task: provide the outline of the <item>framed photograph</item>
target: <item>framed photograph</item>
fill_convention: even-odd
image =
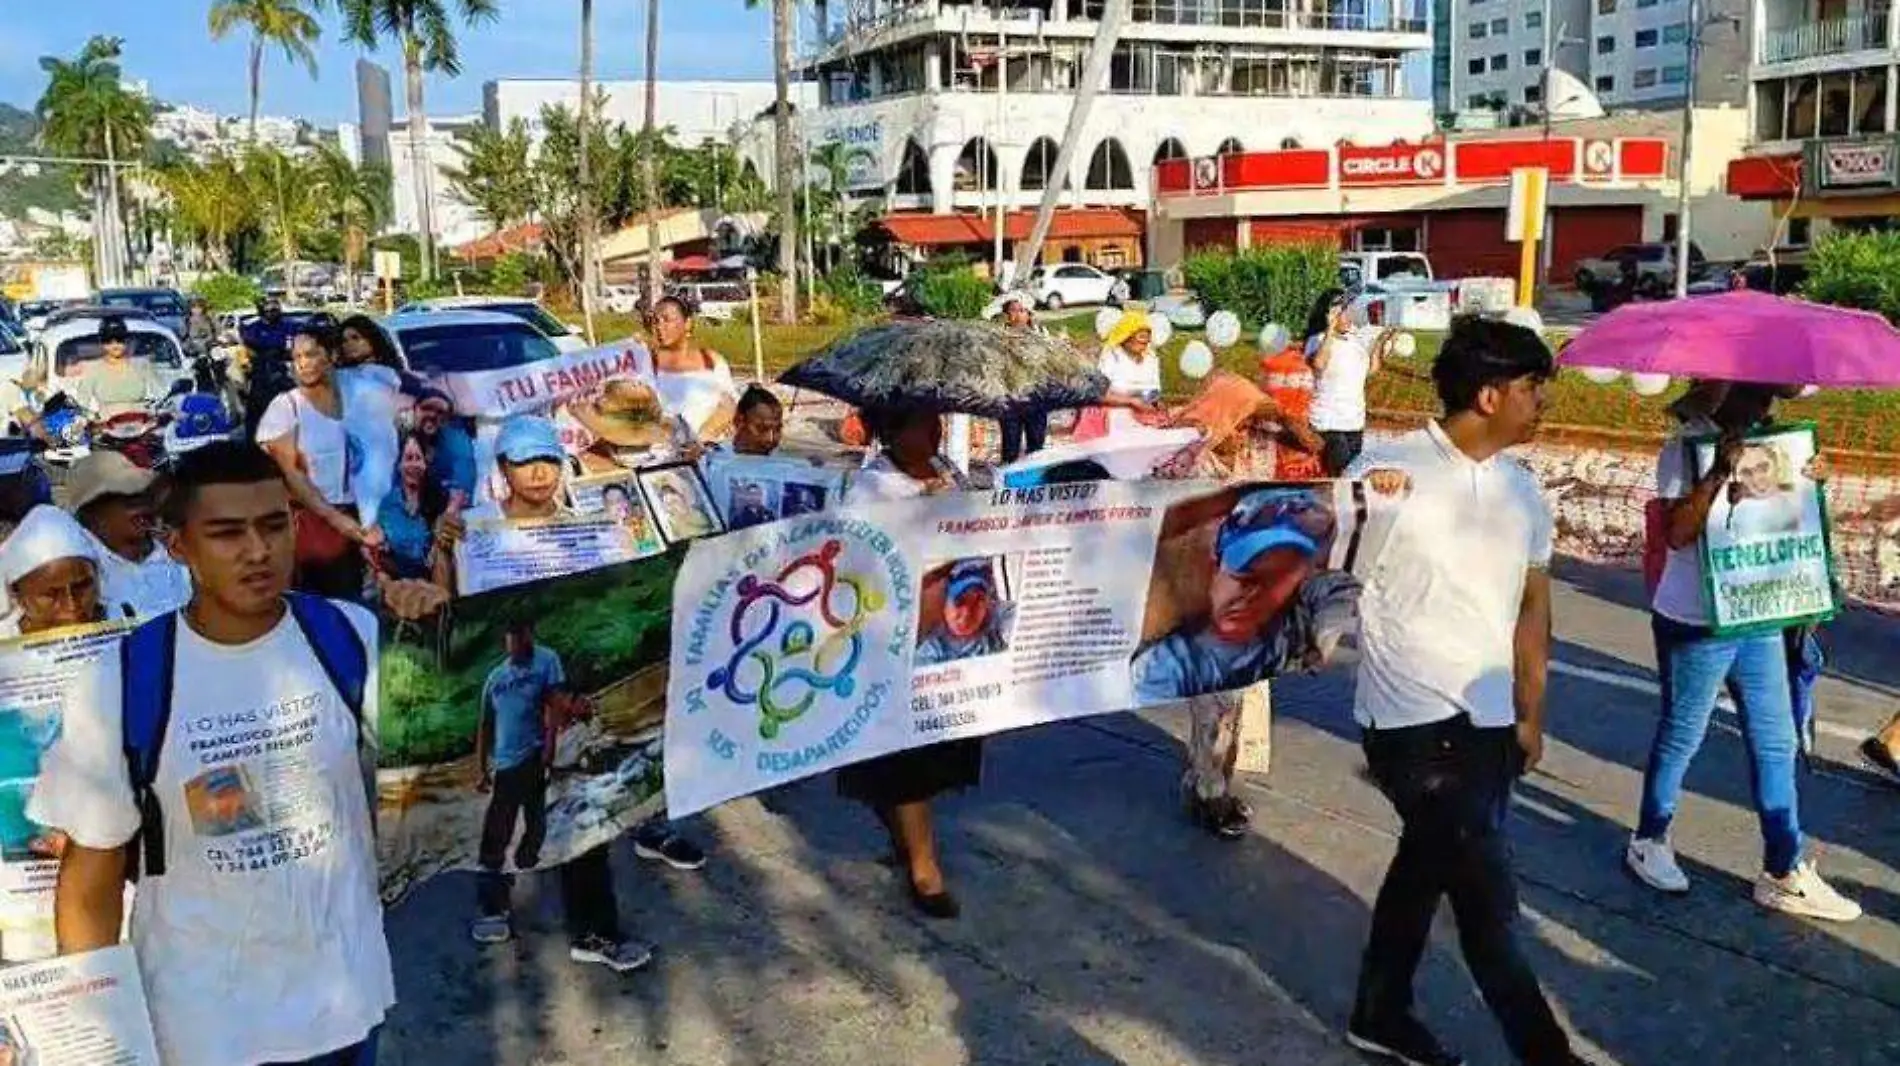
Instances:
[[[631,469],[572,478],[567,487],[571,510],[578,515],[591,516],[607,515],[626,528],[633,542],[636,557],[657,553],[665,548],[656,524]]]
[[[823,466],[803,458],[784,456],[748,456],[716,451],[704,460],[704,473],[713,498],[729,529],[737,530],[802,515],[821,512],[835,506],[842,496],[845,472],[839,468]]]
[[[705,478],[694,463],[678,462],[642,469],[636,472],[636,479],[648,509],[665,540],[669,545],[726,532],[726,525]]]
[[[1830,529],[1824,491],[1811,475],[1818,451],[1813,422],[1772,425],[1748,434],[1732,475],[1711,506],[1699,549],[1714,631],[1723,636],[1778,630],[1831,618],[1837,611]],[[1711,436],[1688,440],[1697,474],[1706,474],[1714,465],[1718,441]]]

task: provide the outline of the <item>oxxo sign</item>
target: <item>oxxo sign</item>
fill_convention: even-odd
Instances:
[[[1900,184],[1900,142],[1890,138],[1854,141],[1818,141],[1809,143],[1803,173],[1810,192],[1854,193],[1887,193]]]
[[[1446,177],[1445,157],[1443,149],[1437,146],[1392,145],[1379,147],[1341,146],[1339,150],[1339,180],[1341,185],[1386,185],[1408,183],[1441,183]]]

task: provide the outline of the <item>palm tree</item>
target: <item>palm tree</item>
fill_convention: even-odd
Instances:
[[[228,156],[219,154],[202,164],[187,161],[160,171],[159,184],[172,201],[174,214],[181,228],[188,233],[216,269],[227,273],[232,267],[231,244],[235,235],[252,221],[250,192],[236,163]]]
[[[93,198],[95,279],[102,287],[122,282],[126,253],[124,224],[120,211],[118,159],[137,157],[148,137],[153,111],[148,99],[123,87],[118,59],[122,52],[122,38],[97,36],[90,39],[74,61],[48,56],[39,61],[49,81],[34,110],[41,124],[40,139],[45,148],[58,154],[106,161],[104,166],[89,169]]]
[[[312,174],[321,189],[328,208],[328,221],[336,226],[341,236],[346,279],[350,292],[355,293],[356,262],[369,239],[388,217],[390,175],[384,167],[376,164],[357,165],[335,143],[325,143],[311,160]]]
[[[659,256],[659,207],[660,201],[658,180],[659,146],[656,142],[657,120],[657,78],[659,31],[659,0],[647,0],[647,12],[645,62],[645,108],[643,132],[649,146],[643,157],[643,185],[646,204],[647,300],[650,310],[661,295],[662,271]]]
[[[432,164],[428,144],[429,127],[424,109],[423,76],[425,72],[459,76],[462,67],[450,8],[457,10],[465,27],[496,20],[499,13],[499,0],[339,0],[349,39],[373,50],[382,38],[394,38],[403,55],[412,173],[418,211],[422,280],[434,281],[435,259],[432,204]]]
[[[595,247],[597,226],[591,164],[591,138],[593,123],[593,60],[594,0],[581,0],[580,100],[578,105],[579,153],[578,220],[581,262],[581,287],[580,300],[585,334],[589,344],[595,343],[594,309],[598,283]]]
[[[274,242],[285,270],[286,300],[295,301],[296,272],[293,267],[305,237],[324,221],[326,196],[314,171],[314,166],[273,146],[252,144],[246,152],[243,169],[246,184],[267,237]]]
[[[799,179],[798,160],[795,156],[790,95],[790,82],[794,61],[792,49],[793,0],[770,0],[772,6],[775,92],[774,115],[774,175],[779,223],[779,267],[781,278],[781,318],[788,322],[796,319],[796,234],[798,206],[796,188]],[[756,8],[764,0],[746,0],[747,8]]]
[[[249,132],[251,139],[255,140],[261,97],[262,66],[266,45],[276,45],[288,60],[302,65],[314,79],[317,74],[317,61],[313,46],[321,34],[321,28],[306,0],[215,0],[208,15],[209,32],[214,40],[221,40],[239,27],[248,27],[251,36],[248,61],[250,103]],[[325,0],[315,0],[315,7],[320,8]]]

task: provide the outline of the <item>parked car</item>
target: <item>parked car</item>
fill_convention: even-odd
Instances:
[[[22,302],[18,308],[18,318],[29,336],[36,336],[47,324],[47,320],[50,315],[66,305],[66,301],[56,300],[31,300]]]
[[[589,346],[581,331],[561,321],[532,299],[487,295],[447,297],[411,302],[398,308],[398,314],[425,314],[449,311],[477,311],[504,314],[530,325],[551,341],[561,351],[583,350]]]
[[[182,336],[187,312],[186,303],[179,293],[170,288],[147,287],[143,288],[117,288],[100,290],[95,299],[95,305],[117,309],[143,311],[178,336]]]
[[[1430,261],[1425,255],[1415,252],[1374,252],[1343,252],[1339,257],[1339,275],[1341,287],[1350,289],[1355,286],[1397,279],[1431,281],[1435,277]]]
[[[1452,318],[1457,309],[1457,285],[1449,282],[1416,281],[1403,276],[1388,282],[1370,282],[1347,290],[1349,320],[1358,325],[1396,327],[1411,330],[1441,331],[1449,329]]]
[[[1097,268],[1084,264],[1069,263],[1050,267],[1038,267],[1029,274],[1026,287],[1038,304],[1050,310],[1058,310],[1066,306],[1098,304],[1119,304],[1128,299],[1129,289],[1125,281]]]
[[[1798,289],[1808,277],[1808,253],[1804,250],[1777,251],[1772,264],[1765,254],[1759,254],[1737,268],[1745,278],[1749,289],[1780,295],[1786,295]]]
[[[1637,275],[1637,294],[1652,299],[1666,296],[1673,291],[1676,273],[1675,243],[1671,241],[1624,245],[1611,249],[1602,256],[1579,260],[1575,269],[1575,282],[1578,290],[1588,296],[1594,311],[1606,311],[1615,300],[1616,290],[1625,270],[1625,263],[1633,264]],[[1698,245],[1690,242],[1690,277],[1695,280],[1707,271],[1707,261]]]

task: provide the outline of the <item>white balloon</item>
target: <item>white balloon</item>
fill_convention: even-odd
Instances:
[[[1241,324],[1238,317],[1232,312],[1223,310],[1216,312],[1207,319],[1205,328],[1207,343],[1214,348],[1227,348],[1238,342],[1241,332]]]
[[[1527,307],[1513,306],[1502,316],[1505,322],[1525,328],[1541,335],[1544,327],[1542,317],[1535,309]]]
[[[1149,318],[1149,325],[1153,346],[1157,348],[1167,345],[1173,334],[1173,327],[1169,320],[1163,316],[1156,315]]]
[[[1622,372],[1618,369],[1605,367],[1585,367],[1580,369],[1582,374],[1588,381],[1598,385],[1608,385],[1614,382],[1620,377]]]
[[[1269,323],[1263,325],[1259,339],[1259,346],[1262,351],[1271,354],[1280,352],[1287,347],[1290,337],[1287,329],[1279,323]]]
[[[1121,310],[1111,307],[1102,307],[1095,317],[1095,331],[1099,339],[1105,340],[1121,319]]]
[[[1417,351],[1417,344],[1416,337],[1410,333],[1400,333],[1394,337],[1391,348],[1393,356],[1403,359],[1412,357]]]
[[[1670,380],[1669,375],[1654,373],[1632,373],[1630,377],[1631,387],[1638,396],[1653,397],[1663,394],[1669,388]]]
[[[1200,340],[1192,340],[1186,345],[1179,356],[1179,367],[1182,374],[1188,378],[1197,380],[1206,377],[1214,368],[1214,355],[1208,344]]]
[[[1796,398],[1799,399],[1807,399],[1817,394],[1821,390],[1818,386],[1810,384],[1803,386]]]

